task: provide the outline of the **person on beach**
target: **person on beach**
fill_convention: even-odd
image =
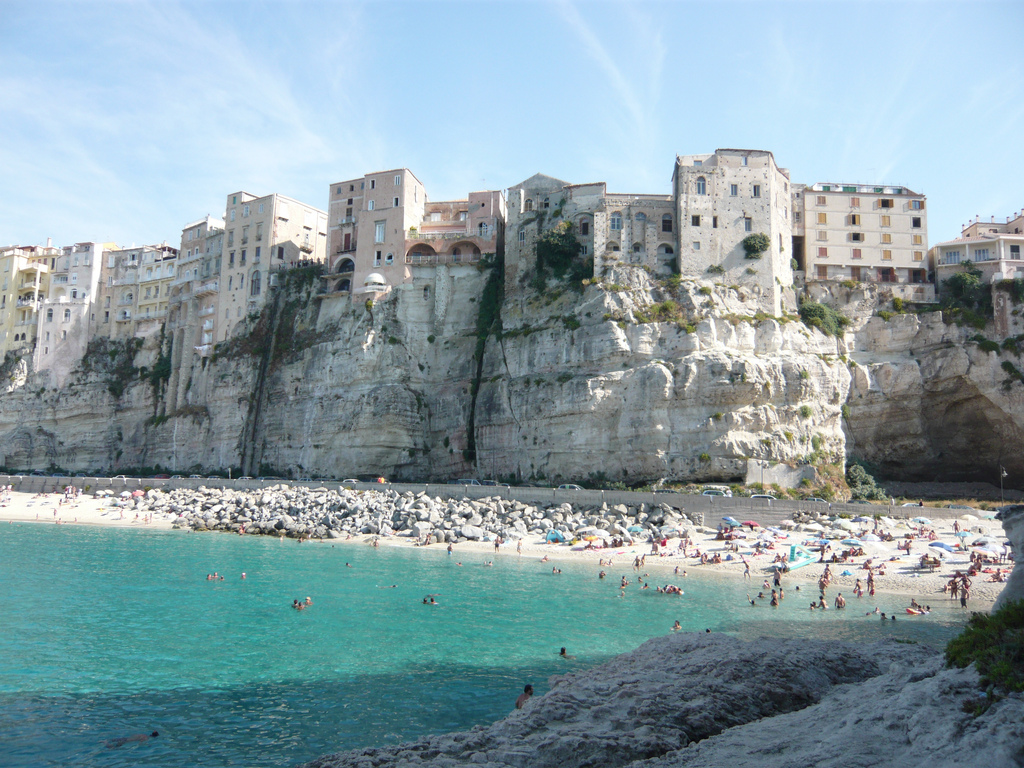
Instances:
[[[515,703],[515,709],[522,709],[525,704],[530,700],[534,692],[533,685],[527,684],[524,688],[524,692],[518,697]]]
[[[127,737],[122,737],[105,743],[107,748],[118,748],[128,743],[140,743],[159,736],[159,732],[155,730],[148,734],[139,734]]]

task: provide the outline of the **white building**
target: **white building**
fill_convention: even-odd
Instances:
[[[942,282],[961,269],[964,262],[970,262],[982,271],[983,280],[990,283],[1006,279],[1024,279],[1024,260],[1021,253],[1024,246],[1024,210],[1001,222],[996,222],[994,217],[988,222],[982,222],[978,219],[964,226],[960,237],[954,240],[936,244],[930,253],[936,272],[936,282],[941,290]]]

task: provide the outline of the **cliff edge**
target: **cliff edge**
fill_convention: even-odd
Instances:
[[[718,634],[682,634],[653,639],[634,651],[585,672],[553,678],[551,691],[496,723],[460,733],[433,736],[393,747],[357,750],[323,757],[308,764],[307,768],[422,766],[499,766],[569,768],[596,766],[643,768],[715,765],[791,768],[796,765],[899,766],[962,766],[983,763],[992,768],[1020,766],[1024,751],[1024,694],[1014,694],[998,701],[977,717],[964,711],[964,703],[979,697],[978,676],[973,670],[945,670],[940,654],[929,648],[886,641],[863,645],[807,640],[762,640],[747,642]]]

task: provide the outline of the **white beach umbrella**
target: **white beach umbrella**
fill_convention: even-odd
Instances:
[[[973,522],[979,519],[977,516],[970,514],[964,514],[959,519]]]

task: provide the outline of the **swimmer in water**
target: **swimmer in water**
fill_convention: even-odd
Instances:
[[[681,625],[679,621],[680,620],[676,620],[672,628],[673,631],[677,631],[682,629]]]
[[[124,744],[136,742],[144,742],[159,735],[158,731],[154,730],[151,734],[139,734],[128,737],[122,737],[105,743],[107,748],[117,748],[123,746]]]
[[[562,658],[569,659],[576,659],[576,656],[567,654],[565,647],[561,647],[559,656]]]
[[[247,578],[247,574],[244,572],[242,572],[241,577],[243,580]]]
[[[309,596],[308,595],[305,599],[305,603],[304,604],[308,606],[313,604],[313,602]]]

